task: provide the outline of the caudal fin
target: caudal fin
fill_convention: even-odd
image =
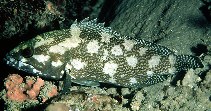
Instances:
[[[175,65],[178,70],[186,70],[191,68],[195,69],[196,68],[200,68],[204,67],[203,63],[202,63],[201,59],[195,56],[189,55],[177,55],[176,57],[176,61]]]

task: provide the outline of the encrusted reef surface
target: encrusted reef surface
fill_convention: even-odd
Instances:
[[[48,111],[53,111],[57,109],[57,111],[93,111],[97,110],[104,111],[144,111],[148,110],[153,111],[185,111],[189,110],[194,111],[210,111],[211,107],[211,72],[210,68],[211,62],[211,25],[209,21],[210,17],[204,15],[210,15],[209,5],[205,4],[210,1],[201,2],[196,0],[194,1],[176,0],[178,1],[160,0],[129,0],[105,0],[105,2],[101,0],[82,2],[76,0],[73,4],[63,0],[56,0],[41,2],[38,3],[39,7],[35,6],[31,8],[35,11],[30,12],[30,8],[19,6],[29,6],[31,2],[22,0],[20,4],[15,1],[3,1],[1,6],[1,12],[9,14],[8,15],[4,15],[0,25],[1,37],[1,43],[3,43],[5,38],[20,38],[20,35],[29,35],[28,32],[33,32],[33,30],[40,30],[43,32],[53,29],[67,28],[75,18],[82,19],[88,16],[94,17],[98,17],[100,21],[104,22],[114,30],[123,35],[126,35],[137,38],[141,38],[149,41],[161,44],[173,50],[179,54],[199,55],[205,65],[205,68],[191,69],[186,72],[177,73],[177,76],[169,77],[166,81],[140,89],[135,89],[110,86],[106,84],[103,84],[99,87],[89,87],[72,84],[71,93],[54,98],[50,101],[45,102],[39,101],[32,102],[26,100],[31,99],[29,94],[24,91],[23,96],[24,102],[16,101],[17,104],[12,104],[13,101],[6,99],[6,87],[3,86],[6,81],[7,74],[17,72],[16,70],[8,68],[1,62],[1,94],[5,101],[0,104],[5,106],[5,110],[30,110],[34,108],[38,105],[38,109],[44,109]],[[2,52],[4,52],[13,45],[6,47],[1,45]],[[15,9],[6,5],[7,4],[14,4]],[[32,36],[24,36],[23,39],[28,39]],[[82,15],[88,11],[90,13],[85,16]],[[104,5],[100,13],[100,8],[104,2]],[[4,53],[1,53],[0,57],[2,57]],[[5,9],[9,7],[10,11]],[[67,11],[71,8],[71,12]],[[28,17],[29,19],[23,18]],[[28,76],[26,77],[33,78]]]
[[[63,108],[64,106],[74,111],[90,111],[94,110],[107,111],[144,111],[148,110],[153,111],[175,111],[179,110],[184,111],[188,110],[195,111],[209,111],[211,107],[210,95],[211,91],[210,89],[211,87],[210,82],[211,84],[211,71],[206,73],[204,80],[195,81],[195,79],[200,77],[190,77],[188,81],[192,80],[190,86],[184,85],[179,82],[176,86],[170,85],[170,80],[165,81],[165,82],[154,85],[148,87],[144,87],[144,88],[140,90],[136,90],[125,88],[107,88],[102,89],[98,87],[94,88],[87,87],[75,86],[71,88],[72,93],[68,95],[63,95],[60,100],[56,99],[53,103],[46,108],[47,111],[52,111],[49,109],[58,108]],[[191,70],[191,74],[189,71],[185,77],[194,74]],[[185,78],[181,81],[185,82]],[[67,111],[69,110],[64,110]]]
[[[180,1],[162,0],[158,0],[160,1],[154,0],[149,1],[147,0],[129,0],[131,1],[123,0],[118,0],[115,2],[110,2],[110,4],[118,4],[118,7],[114,7],[113,5],[108,5],[108,7],[104,7],[102,11],[103,12],[100,17],[101,20],[104,21],[115,30],[120,33],[132,37],[141,38],[149,41],[153,41],[157,43],[161,44],[176,51],[180,54],[190,54],[194,51],[195,51],[193,47],[198,48],[196,44],[202,44],[206,45],[210,44],[211,38],[211,34],[209,30],[211,26],[207,19],[203,15],[201,7],[205,7],[203,10],[206,11],[206,15],[211,13],[207,10],[204,3],[196,0],[192,1],[178,0]],[[202,50],[203,47],[200,47],[200,50]]]
[[[33,33],[39,33],[45,31],[54,30],[60,28],[68,28],[76,18],[80,20],[83,19],[88,16],[92,18],[96,18],[99,12],[103,2],[103,0],[75,0],[72,2],[68,0],[41,0],[37,1],[33,0],[32,1],[24,0],[17,1],[13,0],[2,0],[0,3],[0,12],[1,10],[0,19],[1,19],[0,24],[0,39],[4,38],[8,38],[16,36],[22,36],[33,31]]]

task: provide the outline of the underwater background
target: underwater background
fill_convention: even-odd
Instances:
[[[211,7],[211,0],[194,0],[190,1],[182,0],[129,0],[66,0],[2,0],[0,4],[0,66],[1,105],[5,108],[1,110],[12,111],[44,110],[51,111],[98,111],[141,111],[150,110],[175,111],[179,110],[204,111],[210,111],[211,107],[211,72],[210,68],[211,60]],[[6,65],[3,59],[7,53],[21,42],[28,40],[42,33],[57,30],[70,28],[71,24],[76,20],[80,21],[88,17],[92,19],[97,18],[98,23],[105,23],[105,27],[109,26],[113,30],[123,35],[146,40],[167,47],[172,50],[177,54],[181,54],[198,56],[202,61],[205,66],[204,68],[191,69],[187,71],[182,71],[175,75],[168,77],[166,81],[146,87],[138,89],[122,87],[118,87],[113,85],[101,83],[99,87],[92,87],[76,84],[72,84],[71,93],[63,95],[58,95],[62,88],[63,81],[57,81],[50,79],[37,77],[32,75],[12,68]],[[12,89],[13,93],[9,93]]]

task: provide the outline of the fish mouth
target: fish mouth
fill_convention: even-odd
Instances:
[[[12,67],[18,67],[18,61],[20,60],[17,60],[12,57],[8,54],[6,54],[6,55],[3,59],[4,62],[8,65]]]
[[[41,71],[38,70],[33,66],[32,65],[25,62],[21,61],[21,58],[16,59],[11,56],[8,54],[6,54],[6,55],[3,59],[4,62],[9,66],[19,70],[22,71],[29,73],[35,74],[39,76],[40,75],[42,75]]]
[[[33,76],[37,76],[42,77],[47,79],[58,80],[56,79],[61,80],[59,79],[63,78],[63,76],[58,78],[56,78],[48,74],[37,69],[32,65],[26,61],[22,61],[23,59],[21,57],[17,58],[17,59],[13,57],[10,55],[6,54],[6,55],[3,59],[3,60],[7,65],[20,71],[21,71],[31,74]]]

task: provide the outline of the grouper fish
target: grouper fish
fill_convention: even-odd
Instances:
[[[122,35],[114,31],[109,27],[104,27],[104,23],[97,23],[97,19],[91,20],[87,18],[79,22],[75,21],[69,29],[57,30],[44,33],[37,36],[27,41],[24,41],[12,50],[6,54],[4,59],[8,65],[37,76],[51,78],[56,80],[60,80],[65,75],[69,77],[71,82],[89,86],[97,86],[99,82],[113,84],[119,86],[137,88],[154,84],[165,80],[169,76],[177,73],[182,70],[193,68],[204,67],[201,61],[198,57],[190,55],[178,55],[173,51],[163,46],[151,42]]]

